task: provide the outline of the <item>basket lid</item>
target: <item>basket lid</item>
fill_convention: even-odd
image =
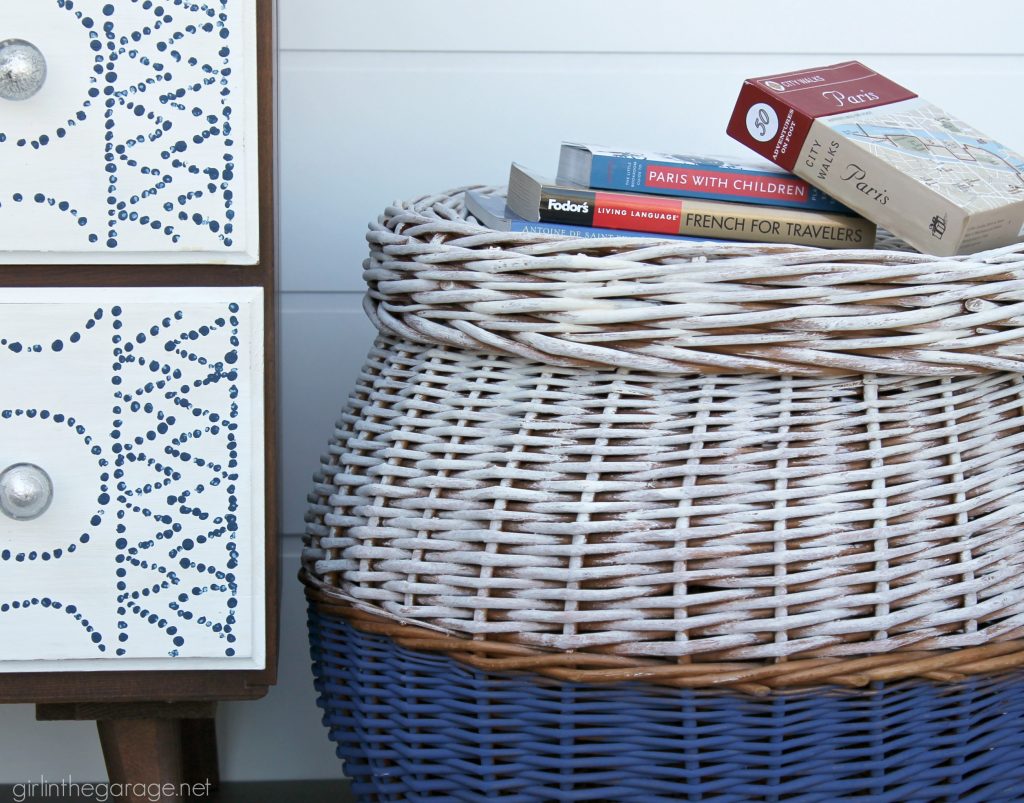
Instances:
[[[831,250],[785,245],[655,240],[630,236],[596,239],[495,231],[479,226],[465,211],[461,189],[389,206],[367,234],[371,252],[364,266],[366,312],[380,331],[414,342],[513,356],[554,366],[635,368],[665,374],[769,374],[799,376],[882,374],[909,376],[952,376],[1024,369],[1024,244],[968,256],[940,258],[894,248],[865,250]]]

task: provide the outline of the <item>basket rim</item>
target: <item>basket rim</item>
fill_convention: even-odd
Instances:
[[[379,331],[410,341],[515,356],[556,366],[636,368],[664,374],[777,374],[799,376],[867,374],[935,376],[1024,371],[1024,242],[967,256],[943,257],[885,248],[833,250],[782,244],[684,241],[628,236],[599,239],[491,230],[469,220],[462,200],[466,187],[389,205],[367,233],[370,252],[362,274],[368,286],[363,308]]]
[[[960,649],[929,651],[895,651],[878,655],[847,658],[798,658],[778,661],[684,662],[577,651],[560,652],[483,637],[453,634],[383,616],[379,612],[366,609],[304,568],[297,574],[305,589],[306,600],[322,615],[340,618],[362,632],[386,636],[407,649],[442,654],[481,671],[500,673],[525,672],[564,682],[590,684],[641,682],[670,687],[698,689],[729,689],[757,696],[784,691],[826,687],[865,688],[875,683],[914,679],[945,683],[963,682],[972,676],[1002,673],[1024,666],[1024,638]]]

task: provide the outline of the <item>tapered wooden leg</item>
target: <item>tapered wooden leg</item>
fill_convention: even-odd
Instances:
[[[184,702],[98,703],[58,703],[36,704],[36,716],[41,721],[72,720],[96,720],[110,783],[118,785],[115,790],[128,790],[123,803],[178,803],[187,799],[190,791],[198,800],[206,799],[219,782],[215,725],[216,702],[212,701]]]
[[[187,784],[202,785],[209,783],[209,789],[216,789],[219,785],[219,771],[215,721],[214,717],[181,719],[181,726],[184,780]]]
[[[157,799],[162,803],[182,803],[184,799],[179,795],[183,779],[181,719],[106,719],[96,720],[110,784],[121,785],[128,793],[123,799],[124,803],[148,803]]]

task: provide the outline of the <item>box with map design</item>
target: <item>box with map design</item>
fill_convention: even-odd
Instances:
[[[971,253],[1024,241],[1024,157],[859,62],[846,62],[819,68],[752,79],[745,81],[728,127],[729,135],[926,253],[942,256]]]

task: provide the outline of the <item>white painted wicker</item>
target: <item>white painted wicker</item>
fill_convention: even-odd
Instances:
[[[963,258],[941,259],[897,251],[843,251],[639,240],[590,241],[490,232],[463,220],[457,193],[390,208],[370,233],[367,309],[381,331],[339,422],[311,497],[305,565],[325,589],[367,611],[457,634],[549,648],[648,660],[743,661],[964,648],[1024,637],[1024,361],[1024,246]]]

